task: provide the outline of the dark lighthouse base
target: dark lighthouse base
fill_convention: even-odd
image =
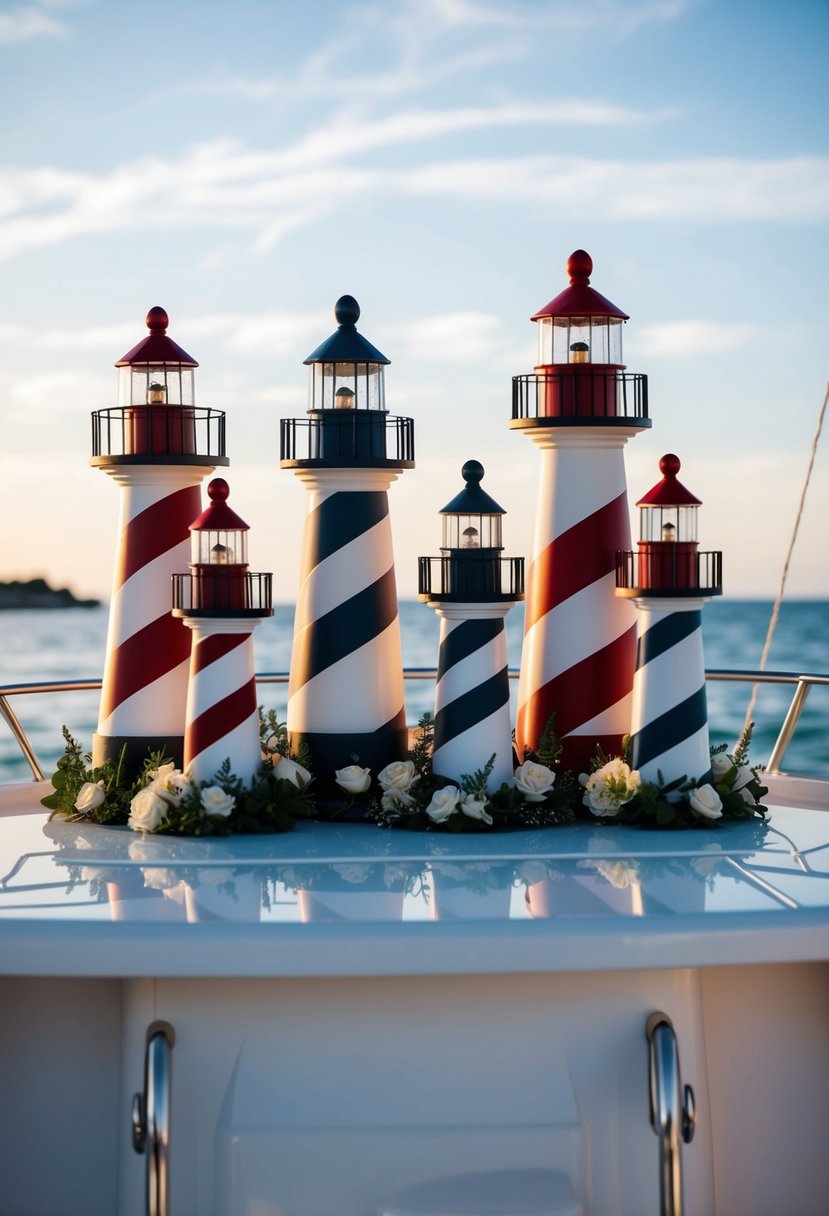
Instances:
[[[314,779],[316,817],[320,819],[335,818],[339,821],[359,821],[363,819],[362,798],[346,812],[342,808],[348,797],[336,784],[334,772],[353,764],[370,769],[373,782],[388,763],[406,760],[409,746],[405,712],[402,708],[395,718],[373,732],[326,733],[296,730],[289,732],[290,747],[293,754],[304,744],[310,755],[310,764]]]
[[[167,760],[172,760],[178,769],[183,766],[184,736],[105,736],[95,733],[93,737],[93,765],[97,767],[110,760],[117,764],[123,748],[125,749],[122,775],[130,782],[143,772],[145,761],[151,752],[163,751]]]

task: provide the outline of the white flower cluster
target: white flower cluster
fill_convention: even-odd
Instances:
[[[134,831],[153,832],[168,818],[171,810],[179,807],[183,799],[197,788],[190,776],[175,768],[175,764],[171,761],[149,772],[150,782],[131,799],[128,826]],[[201,786],[199,792],[200,806],[204,815],[228,817],[235,806],[235,798],[219,786]]]
[[[758,779],[757,771],[748,765],[735,765],[731,756],[724,752],[719,752],[711,756],[712,777],[714,784],[718,784],[728,779],[732,769],[736,770],[733,781],[728,783],[732,791],[739,793],[743,801],[749,806],[757,806],[757,800],[747,787],[751,782]]]
[[[631,769],[629,765],[619,758],[614,758],[589,775],[582,773],[579,778],[580,783],[584,788],[583,803],[597,817],[613,817],[618,813],[619,809],[635,796],[641,784],[640,772]]]

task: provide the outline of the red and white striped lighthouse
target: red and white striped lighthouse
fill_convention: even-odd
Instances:
[[[615,596],[616,551],[628,548],[630,535],[623,449],[628,439],[648,427],[646,376],[626,374],[622,356],[622,327],[628,316],[589,285],[593,260],[580,249],[567,260],[570,285],[531,318],[538,323],[539,357],[534,374],[514,377],[512,428],[524,430],[541,451],[541,474],[532,558],[528,575],[525,626],[516,726],[517,754],[535,750],[551,717],[563,749],[564,766],[584,771],[599,744],[607,753],[617,753],[629,726],[636,643],[636,619],[631,604]]]
[[[229,483],[217,477],[208,484],[209,507],[191,524],[192,554],[189,574],[177,574],[173,580],[173,612],[194,635],[189,674],[184,743],[184,766],[194,780],[211,782],[226,759],[230,761],[230,771],[247,784],[253,779],[261,761],[259,722],[256,692],[252,634],[261,619],[272,615],[271,574],[250,573],[247,561],[247,524],[228,506]]]
[[[149,748],[163,747],[181,763],[191,633],[170,614],[170,578],[188,562],[190,524],[201,508],[200,483],[216,465],[227,465],[223,412],[195,407],[194,370],[199,364],[167,335],[168,317],[163,308],[153,307],[145,318],[149,334],[118,362],[118,406],[93,412],[93,455],[90,463],[112,477],[121,490],[120,522],[97,733],[93,741],[94,764],[119,755],[125,744],[128,769],[139,770]]]

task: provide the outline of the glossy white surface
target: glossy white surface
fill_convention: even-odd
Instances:
[[[99,976],[347,976],[585,971],[816,960],[829,955],[829,822],[824,811],[773,807],[769,823],[730,824],[714,831],[656,832],[585,825],[544,831],[460,836],[391,832],[365,825],[300,824],[291,834],[214,841],[143,836],[129,831],[56,821],[50,824],[38,802],[43,790],[35,784],[6,789],[0,808],[0,972],[7,974]]]

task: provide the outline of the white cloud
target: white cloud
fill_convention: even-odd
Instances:
[[[28,6],[4,13],[0,13],[0,44],[13,44],[41,37],[53,37],[64,38],[68,36],[69,32],[65,24],[48,15],[40,7]]]
[[[641,326],[634,342],[629,344],[629,353],[647,357],[671,357],[717,353],[737,349],[756,339],[764,333],[764,327],[748,323],[723,324],[702,320],[686,320],[645,325]]]
[[[443,360],[464,362],[490,355],[499,335],[501,326],[500,319],[492,315],[470,311],[409,320],[401,327],[388,327],[387,331],[403,354],[427,360]]]

